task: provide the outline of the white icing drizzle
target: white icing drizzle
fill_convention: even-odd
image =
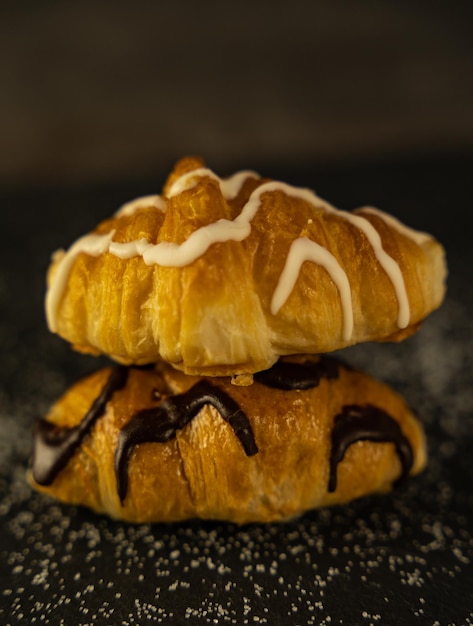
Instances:
[[[281,191],[293,197],[297,197],[306,201],[316,206],[318,202],[321,207],[325,207],[325,203],[314,194],[311,190],[302,188],[297,188],[282,182],[274,181],[270,181],[259,186],[253,191],[236,220],[247,221],[248,223],[253,219],[261,204],[260,198],[264,193],[271,192]]]
[[[155,264],[170,267],[182,267],[190,264],[205,253],[212,244],[220,242],[235,241],[241,241],[248,237],[251,231],[250,221],[256,213],[260,205],[260,196],[267,191],[272,191],[281,184],[269,182],[255,189],[241,212],[234,220],[220,219],[197,229],[181,244],[164,241],[157,244],[133,242],[116,246],[109,251],[116,254],[122,258],[128,258],[140,254],[147,265]],[[196,171],[201,171],[203,176],[207,176],[207,170],[201,168],[190,173],[195,175]],[[241,186],[242,180],[248,178],[247,174],[241,177],[238,173],[234,178],[238,177]],[[179,183],[178,188],[180,188],[180,178],[175,183]],[[183,190],[188,189],[184,185]],[[234,187],[232,182],[232,192]]]
[[[408,326],[410,319],[410,307],[404,280],[401,270],[398,264],[392,257],[387,254],[382,246],[381,238],[371,223],[366,219],[361,216],[348,212],[340,211],[318,196],[310,190],[294,188],[289,185],[281,183],[276,183],[289,195],[300,197],[315,206],[319,206],[328,212],[334,214],[352,223],[364,233],[368,240],[378,261],[387,274],[394,288],[398,302],[398,311],[397,324],[399,328],[404,328]],[[275,290],[278,291],[279,283]],[[280,291],[284,294],[284,289]]]
[[[146,249],[143,254],[144,262],[148,265],[156,264],[169,267],[182,267],[190,264],[205,253],[212,244],[220,242],[235,241],[241,241],[249,235],[251,229],[250,224],[222,219],[203,227],[199,228],[190,235],[188,239],[181,244],[177,244],[170,242],[161,242]]]
[[[261,177],[256,172],[249,170],[244,170],[236,173],[228,178],[222,179],[216,175],[213,171],[207,168],[198,168],[185,174],[176,180],[171,186],[167,194],[167,198],[171,198],[191,189],[196,186],[200,178],[207,177],[217,181],[218,182],[223,196],[226,200],[230,200],[237,196],[244,182],[249,178],[254,178],[258,179]]]
[[[124,259],[129,259],[138,256],[143,256],[148,248],[154,246],[144,238],[141,239],[129,242],[110,242],[110,244],[107,251],[119,258]]]
[[[398,264],[391,256],[387,254],[382,245],[381,237],[372,224],[366,219],[361,216],[346,212],[341,212],[331,206],[330,211],[335,213],[353,224],[363,232],[367,238],[372,248],[376,258],[387,274],[393,286],[398,302],[398,311],[397,324],[399,328],[406,328],[410,320],[410,307],[404,280],[401,270]]]
[[[153,244],[143,239],[124,243],[112,242],[113,232],[106,235],[88,235],[78,240],[59,260],[55,275],[47,295],[46,306],[49,327],[54,332],[56,328],[56,313],[62,293],[75,258],[82,252],[96,257],[107,252],[126,260],[140,255],[148,266],[155,264],[171,267],[182,267],[190,264],[205,253],[211,245],[218,242],[241,241],[248,237],[251,231],[251,222],[261,205],[261,196],[265,193],[281,191],[292,197],[298,197],[314,206],[349,221],[362,231],[367,238],[377,259],[387,274],[394,288],[398,302],[398,326],[404,329],[410,322],[410,308],[403,276],[398,263],[383,249],[380,236],[371,223],[361,215],[340,211],[319,197],[309,189],[297,188],[282,182],[271,181],[261,185],[254,190],[240,213],[234,220],[222,219],[197,229],[183,243],[163,242]],[[277,313],[288,297],[294,287],[303,262],[307,260],[320,264],[327,270],[338,288],[342,302],[344,339],[349,341],[353,328],[353,312],[349,280],[336,259],[329,251],[307,238],[296,239],[291,248],[284,269],[274,292],[271,307],[273,314]],[[168,199],[194,187],[200,178],[208,177],[218,181],[223,195],[228,200],[234,198],[239,192],[245,180],[250,177],[259,178],[258,174],[249,170],[241,171],[226,179],[221,179],[208,168],[199,168],[183,175],[174,182],[167,195]],[[140,207],[153,206],[165,212],[167,202],[160,196],[145,196],[123,205],[116,215],[130,215]],[[424,242],[428,235],[416,232],[378,210],[367,207],[362,210],[377,215],[394,228],[418,242]]]
[[[149,195],[141,197],[135,199],[122,205],[119,210],[115,213],[115,217],[127,216],[131,215],[141,208],[154,207],[164,212],[166,211],[166,202],[161,196],[157,195]]]
[[[109,250],[115,230],[109,233],[104,235],[90,234],[78,239],[67,252],[61,251],[56,252],[56,255],[62,254],[62,256],[57,264],[52,282],[46,296],[46,314],[49,327],[52,332],[56,332],[57,328],[56,319],[56,314],[62,294],[73,264],[76,258],[81,252],[85,252],[90,255],[96,257],[101,255]]]
[[[282,272],[271,302],[271,313],[276,315],[291,293],[297,281],[302,265],[305,261],[310,261],[322,266],[329,274],[339,291],[343,314],[343,340],[348,341],[351,337],[353,330],[353,308],[351,296],[351,289],[348,278],[335,256],[325,248],[306,237],[296,238],[292,243]]]
[[[392,228],[413,241],[420,246],[428,241],[432,241],[432,237],[427,233],[421,231],[417,231],[407,226],[394,217],[374,207],[367,206],[360,209],[363,212],[377,216]]]

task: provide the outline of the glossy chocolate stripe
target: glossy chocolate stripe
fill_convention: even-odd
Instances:
[[[143,443],[164,443],[176,437],[177,431],[185,427],[200,411],[204,406],[210,404],[219,412],[223,419],[229,423],[242,445],[247,456],[255,455],[258,450],[250,424],[246,415],[232,398],[220,389],[203,380],[198,383],[186,392],[167,399],[155,408],[146,409],[135,414],[124,428],[120,431],[115,458],[115,470],[118,492],[121,502],[125,499],[128,488],[128,468],[131,455],[136,446]]]
[[[338,464],[342,461],[349,446],[358,441],[369,441],[383,443],[393,443],[402,466],[401,476],[395,483],[396,485],[404,481],[407,477],[413,464],[413,456],[411,444],[402,432],[400,426],[390,415],[380,408],[368,404],[367,406],[349,405],[344,406],[341,413],[335,417],[332,433],[332,446],[330,460],[330,473],[328,491],[333,493],[337,487],[337,472]]]
[[[266,386],[282,390],[304,390],[317,387],[322,378],[329,379],[333,379],[338,378],[339,372],[340,362],[333,358],[322,357],[317,361],[307,361],[303,363],[293,363],[286,361],[279,361],[269,369],[264,371],[259,372],[254,375],[254,380]]]
[[[61,427],[40,418],[35,424],[34,439],[35,439],[32,463],[32,474],[35,481],[39,484],[45,486],[50,485],[59,473],[66,465],[95,423],[104,413],[108,402],[114,393],[125,386],[128,375],[128,368],[119,366],[112,369],[109,378],[87,413],[77,426],[70,428]]]

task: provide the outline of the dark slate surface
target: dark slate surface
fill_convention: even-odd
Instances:
[[[122,183],[111,188],[32,189],[1,194],[2,220],[0,255],[0,428],[0,624],[55,624],[246,624],[391,625],[408,624],[465,625],[473,623],[473,467],[472,304],[471,273],[473,257],[469,241],[471,230],[471,195],[467,180],[473,164],[471,156],[390,163],[353,163],[331,169],[318,164],[297,170],[282,166],[278,172],[250,163],[246,165],[296,184],[310,186],[342,208],[352,208],[363,203],[379,206],[414,226],[433,232],[446,244],[450,267],[449,294],[443,308],[431,316],[416,336],[399,345],[364,345],[344,351],[345,359],[395,386],[418,411],[427,431],[430,456],[428,469],[401,491],[389,495],[372,497],[341,507],[309,513],[284,525],[253,525],[241,528],[228,524],[195,521],[176,525],[128,525],[111,521],[86,510],[60,505],[31,491],[25,481],[32,423],[72,381],[103,363],[99,360],[74,354],[65,343],[47,332],[43,314],[44,276],[51,250],[68,245],[130,197],[158,191],[163,180]]]

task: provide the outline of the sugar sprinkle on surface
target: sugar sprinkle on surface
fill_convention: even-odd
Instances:
[[[473,615],[464,596],[466,581],[473,579],[472,493],[455,487],[462,478],[454,461],[462,453],[462,471],[471,476],[471,461],[466,457],[463,441],[472,426],[473,396],[468,393],[459,398],[458,389],[467,389],[468,366],[472,358],[466,346],[451,336],[447,319],[456,319],[457,324],[469,325],[466,312],[456,302],[448,302],[408,345],[351,349],[348,360],[397,386],[424,419],[429,438],[430,462],[426,473],[411,481],[405,490],[368,498],[343,507],[312,512],[287,524],[254,525],[243,527],[223,523],[194,521],[175,525],[127,525],[109,520],[79,508],[63,506],[31,491],[25,481],[30,413],[23,404],[2,414],[2,423],[11,426],[12,445],[0,447],[2,532],[0,538],[2,585],[0,609],[1,623],[16,624],[28,617],[30,623],[68,624],[68,615],[76,615],[78,624],[206,623],[211,624],[342,624],[348,608],[361,624],[391,624],[394,606],[397,620],[419,624],[445,609],[444,603],[458,603],[464,624],[473,623]],[[42,393],[55,392],[54,372],[43,372],[43,380],[51,381]],[[453,399],[447,415],[439,402],[439,392]],[[441,366],[433,366],[431,353],[437,349],[445,354]],[[26,381],[34,381],[33,373],[27,373]]]

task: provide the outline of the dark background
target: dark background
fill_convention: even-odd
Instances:
[[[0,622],[81,625],[165,623],[305,625],[418,625],[461,626],[473,623],[473,335],[472,298],[473,46],[472,2],[387,1],[201,2],[15,1],[0,6]],[[341,209],[370,203],[393,214],[410,225],[433,233],[446,247],[450,271],[446,301],[414,337],[398,345],[364,345],[344,351],[344,359],[393,385],[416,408],[428,434],[429,467],[404,490],[305,515],[284,525],[236,526],[203,521],[174,525],[125,525],[76,508],[58,505],[32,492],[25,481],[33,422],[77,378],[105,362],[73,353],[65,342],[47,332],[43,311],[45,276],[51,252],[69,244],[134,196],[158,192],[174,160],[187,153],[200,153],[220,176],[245,167],[290,183],[314,188]]]
[[[173,2],[84,0],[80,2],[19,0],[0,4],[0,134],[1,138],[0,185],[73,183],[149,177],[167,170],[174,159],[186,153],[201,154],[218,170],[267,163],[295,164],[464,151],[473,147],[473,11],[471,2],[328,0],[197,2],[178,0]]]

